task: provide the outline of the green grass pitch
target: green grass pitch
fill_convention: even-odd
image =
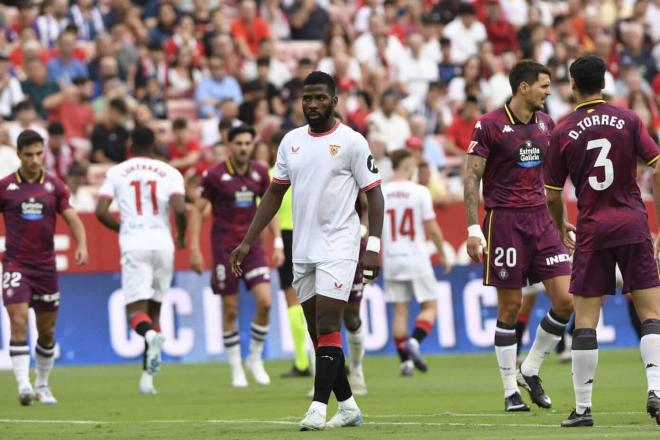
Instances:
[[[548,411],[533,406],[530,413],[504,414],[500,382],[494,354],[428,357],[430,372],[409,378],[398,377],[398,360],[392,357],[367,357],[364,364],[370,394],[357,400],[365,416],[363,427],[321,432],[297,432],[297,424],[310,403],[306,396],[312,381],[304,379],[280,379],[279,375],[291,365],[285,361],[268,362],[266,366],[273,379],[271,387],[259,387],[251,383],[250,388],[237,390],[230,388],[228,367],[225,363],[190,365],[165,364],[155,381],[159,395],[145,396],[136,393],[140,371],[138,365],[56,368],[51,379],[52,390],[61,403],[52,407],[36,404],[31,407],[20,407],[16,399],[16,388],[11,371],[0,372],[0,439],[84,439],[107,438],[130,439],[263,439],[267,440],[308,438],[375,439],[542,439],[567,438],[660,439],[660,427],[645,413],[646,379],[637,350],[602,351],[595,384],[594,401],[595,428],[559,428],[560,421],[567,416],[574,404],[569,364],[559,365],[554,355],[547,360],[542,371],[545,389],[553,399],[553,409]],[[334,413],[336,404],[330,401],[329,416]],[[525,391],[523,397],[530,402]]]

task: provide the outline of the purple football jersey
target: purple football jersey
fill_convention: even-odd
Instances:
[[[16,172],[7,176],[0,181],[0,210],[3,214],[7,236],[6,241],[6,251],[3,257],[3,264],[10,262],[16,265],[33,268],[40,270],[55,270],[54,235],[57,215],[70,207],[69,200],[70,194],[66,185],[53,175],[44,173],[34,183],[30,183],[21,177],[20,173]]]
[[[577,245],[581,250],[596,250],[627,244],[640,243],[650,238],[646,212],[636,180],[638,157],[651,166],[659,159],[660,150],[641,121],[632,111],[608,104],[603,100],[594,100],[582,104],[555,129],[551,137],[551,144],[545,164],[545,174],[546,186],[552,190],[562,190],[568,174],[574,184],[578,200]]]
[[[226,161],[215,166],[208,170],[203,179],[202,186],[202,196],[212,203],[213,222],[212,231],[212,244],[214,255],[220,255],[218,248],[231,250],[241,242],[247,231],[256,212],[257,204],[257,198],[264,195],[269,185],[269,177],[267,168],[255,161],[251,161],[245,174],[237,174],[230,161]]]
[[[528,124],[519,121],[506,105],[485,115],[475,125],[468,153],[487,159],[483,180],[483,194],[486,209],[501,208],[528,208],[545,204],[545,196],[543,184],[543,166],[544,156],[549,144],[550,131],[555,127],[552,119],[545,113],[535,112]]]

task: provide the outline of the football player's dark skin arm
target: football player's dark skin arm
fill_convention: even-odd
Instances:
[[[95,213],[97,218],[103,225],[112,230],[119,233],[120,228],[120,224],[109,211],[109,208],[112,202],[112,199],[108,197],[99,197],[96,208]]]
[[[368,208],[369,204],[368,202],[368,198],[365,193],[360,192],[358,196],[358,198],[361,214],[360,216],[361,220],[361,224],[368,228],[369,224],[368,219]]]
[[[175,241],[176,246],[180,249],[185,249],[185,236],[187,224],[187,218],[185,202],[185,196],[181,194],[173,194],[170,198],[170,204],[174,213],[174,220],[177,233]]]
[[[249,252],[252,243],[269,224],[279,209],[283,198],[286,192],[289,188],[290,184],[283,184],[272,182],[267,191],[262,198],[248,231],[242,241],[232,252],[230,257],[232,272],[237,276],[242,275],[242,270],[240,266],[242,261]]]
[[[366,192],[368,214],[369,224],[368,223],[369,236],[381,238],[383,221],[384,213],[384,199],[380,184]],[[380,264],[380,258],[377,252],[367,251],[362,261],[365,272],[372,271],[373,276],[363,275],[368,279],[375,279],[378,275]]]
[[[464,203],[468,227],[479,223],[478,212],[480,197],[480,183],[483,176],[486,165],[486,159],[482,157],[470,154],[467,159],[467,167],[464,179]]]

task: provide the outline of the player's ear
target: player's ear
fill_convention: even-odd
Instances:
[[[572,78],[571,77],[570,82],[571,90],[574,91],[576,90],[576,84],[574,79]]]

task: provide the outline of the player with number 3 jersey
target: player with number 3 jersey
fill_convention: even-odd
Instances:
[[[548,207],[562,234],[561,224],[565,214],[562,192],[566,178],[570,175],[578,201],[577,237],[570,288],[575,300],[575,327],[572,346],[572,367],[576,406],[561,427],[592,426],[591,399],[598,354],[596,328],[599,319],[603,295],[613,295],[616,288],[615,270],[618,265],[623,278],[623,292],[630,292],[641,324],[640,350],[647,377],[647,411],[660,425],[660,282],[657,264],[660,239],[656,240],[655,249],[649,232],[647,215],[636,180],[638,158],[654,168],[653,191],[656,210],[660,216],[660,150],[639,117],[630,110],[608,104],[602,97],[606,69],[604,61],[591,54],[576,60],[570,67],[572,89],[578,106],[553,132],[545,166],[546,187],[548,191]]]
[[[519,395],[518,384],[527,390],[533,402],[543,408],[551,408],[551,401],[541,386],[539,371],[546,354],[552,352],[561,338],[572,311],[572,299],[568,292],[570,268],[567,249],[561,242],[546,208],[543,184],[543,163],[554,124],[548,115],[541,112],[551,84],[550,71],[544,66],[530,60],[523,60],[516,64],[510,73],[509,80],[514,96],[506,105],[483,116],[476,124],[468,153],[468,161],[464,187],[468,232],[467,251],[474,262],[480,262],[484,251],[484,284],[497,287],[498,298],[498,317],[495,333],[495,350],[503,383],[506,411],[530,411]],[[515,326],[522,299],[522,288],[542,280],[552,302],[552,308],[540,323],[532,348],[516,375],[516,341]],[[478,223],[479,188],[482,177],[486,215],[484,220],[485,236]]]

